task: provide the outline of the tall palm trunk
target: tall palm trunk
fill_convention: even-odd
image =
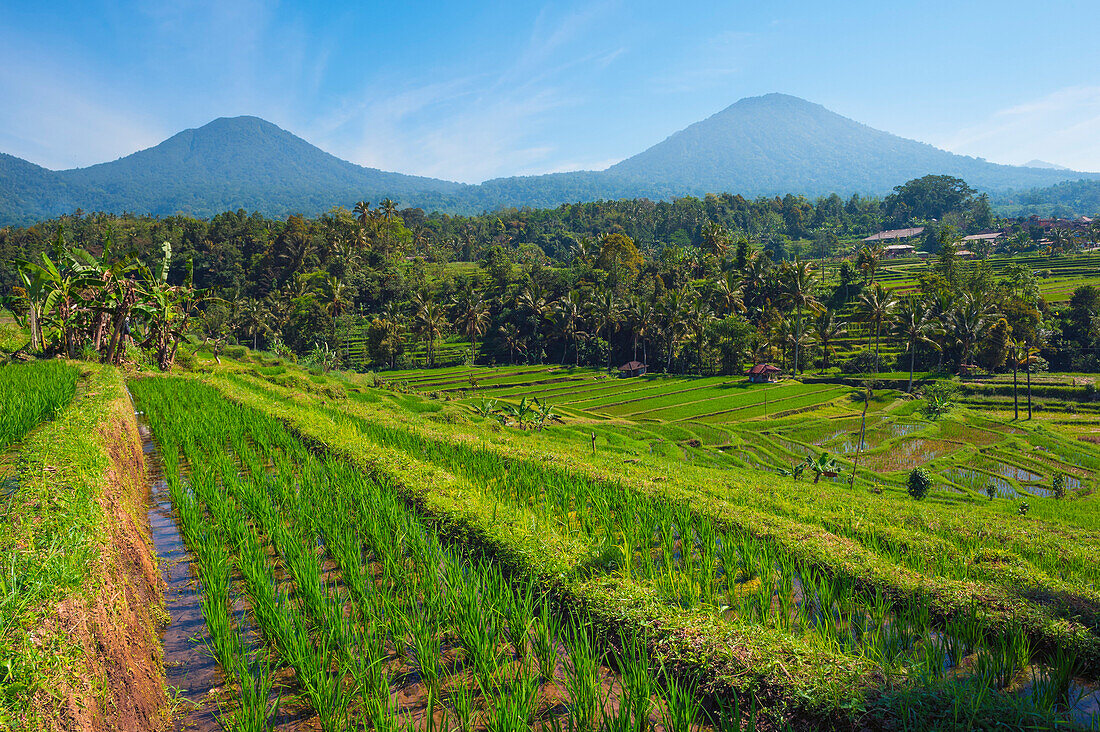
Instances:
[[[1019,419],[1019,410],[1017,388],[1018,351],[1018,349],[1013,348],[1012,356],[1013,360],[1013,387],[1014,409],[1014,421]]]
[[[1032,420],[1032,405],[1031,390],[1030,367],[1030,345],[1026,354],[1027,361],[1026,366],[1027,391],[1028,420]]]
[[[799,346],[801,338],[801,303],[796,308],[795,338],[793,358],[793,373],[796,377],[798,374],[799,360]]]
[[[910,343],[910,363],[909,378],[906,392],[911,393],[912,391],[913,377],[915,365],[915,342]]]

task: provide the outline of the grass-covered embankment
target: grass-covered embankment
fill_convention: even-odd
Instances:
[[[161,723],[166,700],[155,623],[161,602],[154,559],[144,527],[144,479],[141,446],[132,409],[120,373],[112,368],[80,363],[83,375],[76,398],[49,421],[25,435],[18,452],[17,486],[9,499],[6,520],[0,523],[0,682],[0,727],[15,729],[152,729]],[[26,368],[15,364],[4,369]]]

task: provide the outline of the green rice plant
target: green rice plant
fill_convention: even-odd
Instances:
[[[596,720],[600,705],[599,659],[598,654],[584,629],[574,624],[568,634],[569,663],[565,667],[566,688],[569,698],[569,721],[577,729],[590,729]]]
[[[471,732],[474,726],[474,693],[467,679],[463,676],[459,678],[457,683],[449,690],[448,699],[453,710],[453,716],[458,725],[459,732]]]
[[[22,440],[35,426],[44,421],[53,419],[63,407],[70,403],[75,393],[78,371],[73,365],[58,360],[44,360],[20,364],[13,364],[0,367],[0,451],[6,450],[9,445]]]
[[[492,732],[526,732],[530,731],[534,708],[534,700],[539,688],[537,677],[521,673],[521,676],[510,683],[501,687],[492,697],[490,708],[487,713],[486,728]]]
[[[653,709],[653,698],[657,690],[655,680],[651,672],[644,642],[641,638],[633,637],[624,640],[617,659],[622,681],[622,698],[620,704],[620,714],[616,716],[616,724],[623,725],[629,720],[631,726],[624,728],[635,732],[644,732],[651,727],[650,714]]]
[[[560,631],[560,625],[544,599],[537,618],[533,621],[531,637],[534,652],[541,678],[545,681],[553,680],[557,665],[557,644]]]
[[[661,714],[665,729],[671,732],[691,732],[698,729],[699,719],[701,715],[694,684],[681,682],[666,676],[667,680]]]
[[[1080,672],[1080,664],[1075,652],[1058,649],[1050,660],[1049,665],[1036,665],[1031,668],[1031,697],[1036,706],[1049,711],[1062,710],[1074,707],[1080,700],[1073,698],[1072,690],[1074,677]],[[1078,695],[1086,693],[1081,690]]]
[[[273,695],[275,687],[275,676],[270,662],[266,656],[253,662],[252,668],[243,658],[237,666],[235,676],[241,691],[240,708],[232,717],[231,728],[237,732],[265,732],[271,728],[273,720],[278,714],[281,698]]]

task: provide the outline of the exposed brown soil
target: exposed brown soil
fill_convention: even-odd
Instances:
[[[163,612],[162,588],[144,514],[147,486],[140,438],[130,403],[118,399],[108,422],[99,429],[107,447],[106,489],[99,500],[103,513],[107,540],[101,547],[89,581],[94,589],[88,593],[79,593],[59,603],[41,631],[44,636],[62,635],[82,649],[85,667],[79,674],[72,674],[54,691],[38,690],[32,702],[42,710],[51,730],[130,731],[159,730],[167,723],[168,713],[161,648],[155,627]]]

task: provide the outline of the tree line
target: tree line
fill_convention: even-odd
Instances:
[[[478,362],[555,362],[613,367],[620,360],[644,360],[655,370],[701,373],[736,373],[749,361],[773,361],[794,372],[838,366],[850,371],[1005,368],[1038,358],[1075,370],[1097,370],[1095,306],[1087,289],[1075,295],[1069,308],[1054,312],[1041,300],[1031,269],[1010,267],[997,277],[986,263],[966,264],[954,256],[961,234],[987,224],[988,208],[961,180],[932,176],[907,183],[885,200],[828,197],[811,202],[793,196],[749,201],[734,195],[678,199],[671,202],[615,201],[457,217],[397,209],[391,201],[333,210],[312,220],[293,216],[282,222],[241,211],[224,213],[210,220],[76,214],[25,228],[0,230],[0,258],[30,262],[53,246],[59,263],[67,256],[54,244],[59,236],[104,264],[164,261],[164,286],[209,293],[186,322],[196,336],[380,368],[417,363],[436,365],[447,337],[465,339],[464,358]],[[876,281],[884,250],[850,242],[888,223],[920,221],[936,213],[926,246],[938,253],[913,292],[900,293]],[[9,307],[23,317],[35,317],[40,295],[25,279],[26,269],[0,274]],[[121,280],[142,279],[136,269],[120,274]],[[841,350],[855,353],[836,363]],[[353,360],[349,343],[360,346]]]

